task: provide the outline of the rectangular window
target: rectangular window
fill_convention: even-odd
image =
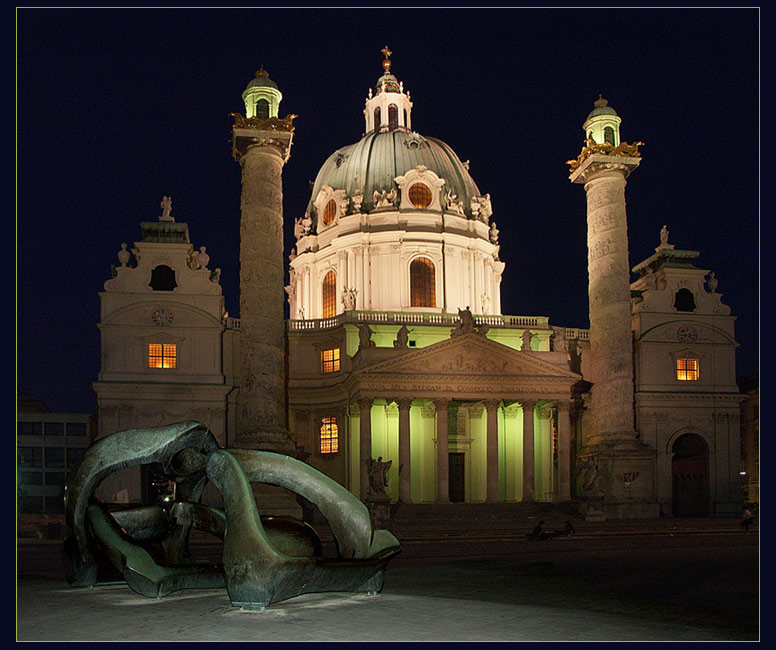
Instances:
[[[177,368],[177,344],[165,344],[155,343],[148,345],[148,367],[166,369]]]
[[[67,469],[70,470],[74,469],[80,462],[85,455],[86,449],[84,448],[76,448],[72,447],[67,449]]]
[[[65,424],[62,422],[46,422],[44,426],[44,434],[47,436],[63,436],[65,432]]]
[[[699,380],[699,359],[676,359],[676,379],[682,381],[695,381]]]
[[[18,463],[19,467],[42,467],[43,463],[43,450],[39,447],[17,447],[18,455]]]
[[[86,424],[82,423],[68,423],[66,432],[68,437],[78,437],[85,438],[87,435]]]
[[[326,417],[322,419],[322,423],[320,431],[320,453],[325,454],[336,453],[338,450],[338,429],[336,417]]]
[[[17,500],[18,512],[25,514],[40,514],[43,510],[43,498],[41,497],[20,496]]]
[[[19,471],[18,474],[18,483],[21,485],[43,485],[43,472]]]
[[[42,422],[18,422],[18,429],[19,435],[31,435],[38,436],[42,435],[43,431],[43,426]]]
[[[47,468],[52,467],[65,467],[65,448],[45,447],[45,465]]]
[[[329,349],[321,350],[321,373],[327,373],[336,372],[340,370],[340,348]]]

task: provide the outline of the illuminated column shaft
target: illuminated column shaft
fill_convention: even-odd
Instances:
[[[266,434],[287,432],[284,375],[284,292],[282,182],[282,168],[288,157],[292,135],[290,131],[270,132],[252,128],[234,129],[234,153],[242,168],[240,271],[241,380],[237,403],[237,442],[243,445],[267,440]]]
[[[589,299],[591,360],[593,373],[592,406],[594,427],[586,442],[590,445],[634,441],[636,436],[633,423],[633,375],[630,290],[626,208],[625,203],[625,177],[638,165],[639,159],[594,154],[587,159],[572,176],[572,182],[584,183],[587,199]]]

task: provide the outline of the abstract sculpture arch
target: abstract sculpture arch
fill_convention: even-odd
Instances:
[[[220,449],[212,433],[199,422],[182,422],[166,426],[117,432],[94,443],[69,481],[66,496],[66,520],[73,534],[65,543],[74,571],[68,578],[72,586],[94,586],[98,581],[98,562],[106,562],[119,571],[132,589],[145,596],[162,597],[179,589],[226,587],[232,605],[262,610],[270,604],[305,593],[328,591],[380,591],[386,564],[401,548],[395,537],[388,530],[374,530],[367,507],[342,486],[303,462],[280,454],[242,449]],[[122,509],[108,508],[93,496],[102,479],[121,468],[157,463],[176,486],[174,501]],[[285,487],[315,504],[327,520],[337,543],[338,558],[323,559],[317,535],[306,523],[260,516],[250,483],[264,483]],[[215,565],[200,565],[189,560],[188,537],[191,527],[206,530],[223,539],[222,563]],[[224,507],[204,505],[199,502],[208,480],[220,490]]]

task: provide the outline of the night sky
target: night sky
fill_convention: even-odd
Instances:
[[[685,10],[451,9],[443,10],[121,9],[18,9],[17,14],[17,211],[16,216],[17,390],[40,398],[54,412],[97,413],[92,384],[99,372],[99,297],[121,244],[141,240],[140,222],[159,218],[161,197],[172,196],[172,217],[188,224],[193,246],[207,246],[212,268],[222,268],[221,282],[229,315],[238,316],[240,166],[231,157],[231,112],[245,113],[241,93],[262,64],[283,93],[280,115],[297,114],[293,149],[283,174],[287,253],[292,245],[292,220],[304,213],[318,169],[331,153],[363,136],[363,100],[382,72],[380,48],[390,46],[394,73],[411,93],[413,130],[446,141],[465,162],[482,193],[490,193],[506,268],[502,284],[502,313],[549,316],[553,326],[588,327],[585,189],[569,182],[566,161],[577,156],[583,143],[582,123],[601,93],[622,118],[621,139],[644,142],[642,163],[627,182],[631,267],[654,253],[664,223],[676,248],[701,251],[696,266],[716,272],[723,299],[736,316],[739,375],[757,373],[759,330],[759,10]]]

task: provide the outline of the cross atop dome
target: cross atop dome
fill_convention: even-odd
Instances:
[[[385,58],[382,63],[384,69],[386,73],[390,73],[391,66],[392,64],[389,57],[390,57],[392,53],[388,46],[385,46],[380,52],[384,54]]]

